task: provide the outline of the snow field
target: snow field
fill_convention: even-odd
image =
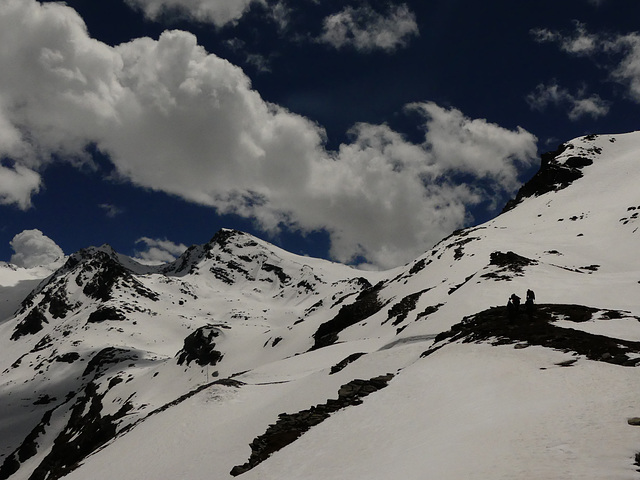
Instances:
[[[535,347],[517,351],[510,346],[496,347],[485,345],[451,345],[410,366],[394,379],[387,388],[365,399],[363,405],[339,412],[288,447],[242,477],[248,480],[294,478],[311,480],[327,478],[414,479],[432,478],[445,479],[471,478],[488,480],[521,478],[552,479],[634,479],[633,457],[640,442],[640,429],[629,426],[625,420],[640,411],[636,369],[580,360],[574,367],[560,367],[554,364],[568,358],[566,354]]]

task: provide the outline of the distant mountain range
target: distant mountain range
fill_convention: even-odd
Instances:
[[[345,265],[294,255],[243,232],[221,229],[208,243],[191,247],[172,264],[144,266],[106,246],[81,249],[47,277],[5,264],[0,274],[0,479],[288,479],[292,480],[363,479],[640,479],[640,188],[640,133],[580,137],[543,156],[540,170],[493,221],[456,232],[409,264],[384,272],[359,271]],[[518,312],[509,312],[506,303],[513,293],[523,298]],[[535,291],[535,307],[524,307],[526,290]]]

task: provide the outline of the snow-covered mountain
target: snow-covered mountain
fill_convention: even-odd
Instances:
[[[192,247],[171,265],[143,266],[105,246],[78,251],[47,278],[4,264],[0,270],[0,479],[228,479],[493,479],[627,479],[640,478],[640,257],[638,253],[640,219],[640,133],[579,137],[543,157],[541,169],[495,220],[454,233],[410,264],[385,272],[367,272],[322,260],[294,255],[240,231],[221,230],[207,244]],[[511,315],[505,306],[512,292],[524,298],[527,289],[536,291],[536,309]]]

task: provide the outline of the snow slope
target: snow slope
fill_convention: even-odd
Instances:
[[[78,252],[20,303],[26,292],[16,269],[3,265],[0,295],[6,317],[0,324],[0,464],[0,478],[153,479],[342,479],[351,478],[460,479],[630,479],[639,477],[640,427],[632,425],[640,414],[640,259],[637,255],[640,197],[633,180],[640,177],[640,133],[581,137],[544,156],[541,169],[500,216],[482,225],[456,232],[410,264],[385,272],[364,272],[326,261],[296,256],[241,232],[222,230],[208,244],[192,247],[172,265],[154,267],[142,266],[104,246]],[[523,297],[528,287],[536,291],[538,309],[509,320],[504,305],[513,292]]]

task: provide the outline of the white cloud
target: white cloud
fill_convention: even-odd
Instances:
[[[146,237],[142,237],[136,241],[136,244],[141,243],[145,245],[144,249],[136,252],[136,260],[146,264],[155,264],[168,263],[173,261],[185,252],[188,247],[183,244],[177,244],[165,239],[161,240],[157,239],[153,239]]]
[[[142,10],[148,19],[155,20],[162,19],[163,15],[180,16],[204,23],[212,23],[219,27],[237,21],[247,12],[250,7],[251,3],[265,3],[264,0],[124,0],[131,6]]]
[[[410,260],[468,220],[468,207],[480,201],[485,186],[501,196],[517,188],[518,167],[529,164],[535,155],[535,137],[522,129],[508,130],[481,119],[468,119],[459,110],[442,108],[433,103],[415,104],[409,108],[424,115],[425,142],[414,145],[385,125],[358,124],[351,130],[351,141],[332,153],[324,149],[325,131],[311,120],[264,101],[241,69],[201,48],[192,34],[180,31],[165,31],[158,40],[140,38],[114,48],[89,38],[84,24],[74,10],[57,3],[40,4],[32,0],[5,0],[0,22],[0,134],[13,138],[11,153],[15,171],[24,175],[60,157],[86,161],[85,145],[90,142],[109,156],[120,176],[140,186],[174,194],[188,200],[217,208],[220,213],[234,213],[255,219],[262,229],[275,233],[284,227],[306,232],[325,228],[330,233],[334,258],[346,262],[361,254],[376,266],[389,267]],[[470,176],[470,184],[458,186],[451,180],[457,171]],[[28,194],[37,190],[33,182],[31,189],[23,189],[22,204],[27,206]]]
[[[612,77],[621,83],[627,86],[632,97],[636,102],[640,102],[640,33],[630,33],[630,34],[618,36],[605,46],[622,56],[619,62],[612,70]]]
[[[64,258],[64,254],[61,248],[50,238],[46,236],[39,230],[35,229],[31,230],[26,230],[14,236],[10,244],[15,253],[11,257],[10,262],[19,267],[30,268],[50,265]]]
[[[297,178],[288,165],[298,162],[305,163],[322,151],[324,131],[311,121],[266,102],[251,87],[250,81],[241,69],[218,57],[207,53],[189,32],[165,31],[158,40],[143,38],[113,48],[89,38],[84,25],[73,9],[54,3],[40,4],[32,0],[8,0],[0,15],[0,92],[3,108],[0,112],[0,136],[23,132],[15,141],[10,156],[20,166],[14,169],[25,175],[25,168],[36,168],[51,161],[51,154],[82,159],[88,142],[95,142],[98,148],[109,153],[120,174],[140,185],[177,194],[190,200],[209,205],[223,204],[245,191],[261,192],[263,179],[283,185]]]
[[[433,103],[420,103],[408,107],[424,115],[425,141],[415,145],[385,125],[358,124],[351,130],[352,142],[341,145],[334,158],[315,163],[310,180],[300,186],[304,191],[283,190],[282,209],[289,208],[298,224],[305,229],[312,229],[322,225],[331,232],[332,256],[341,261],[349,261],[360,254],[376,266],[391,267],[414,258],[453,230],[462,226],[469,220],[468,207],[488,198],[492,190],[501,195],[512,193],[519,185],[517,178],[517,164],[530,165],[536,155],[536,137],[521,129],[511,131],[481,119],[470,119],[455,109],[445,109]],[[470,184],[458,185],[453,179],[460,172],[469,174]]]
[[[574,31],[569,35],[547,29],[538,28],[530,30],[535,40],[541,43],[550,42],[558,43],[563,51],[572,54],[583,55],[587,55],[595,52],[598,47],[599,39],[597,35],[592,34],[587,31],[585,24],[576,21],[574,24]]]
[[[0,204],[14,204],[24,210],[28,209],[31,205],[31,197],[40,190],[41,182],[41,178],[39,174],[22,165],[16,165],[12,168],[0,165]]]
[[[4,153],[30,168],[38,167],[54,153],[81,158],[85,156],[83,148],[90,133],[116,120],[115,99],[123,93],[116,76],[122,67],[121,60],[110,47],[89,38],[83,20],[71,9],[54,3],[40,4],[32,0],[20,1],[4,0],[0,14],[0,37],[3,47],[0,52],[0,137],[13,136],[11,151]]]
[[[280,1],[275,4],[271,5],[270,4],[269,17],[277,26],[280,31],[285,31],[289,26],[292,9],[288,6],[282,1]]]
[[[586,97],[586,89],[582,89],[575,95],[571,93],[566,89],[554,83],[547,85],[539,84],[534,91],[527,96],[527,101],[532,109],[542,111],[550,105],[563,106],[567,107],[567,114],[571,120],[577,120],[585,116],[590,116],[594,119],[608,114],[610,106],[609,102],[605,101],[597,93]]]
[[[518,167],[530,165],[536,156],[536,137],[520,127],[510,131],[484,119],[470,119],[457,109],[445,109],[431,102],[429,103],[413,104],[409,108],[420,111],[424,114],[427,120],[425,126],[426,130],[425,143],[431,154],[437,161],[440,168],[448,171],[463,172],[491,182],[496,186],[506,191],[512,191],[519,187],[518,174]]]
[[[592,33],[588,31],[585,25],[579,22],[575,22],[575,28],[571,35],[543,29],[538,29],[531,31],[537,41],[557,43],[561,50],[574,55],[594,58],[598,66],[607,70],[612,79],[626,86],[630,95],[636,102],[640,102],[640,33],[634,32],[625,35],[615,34]],[[593,108],[587,102],[586,108]]]
[[[609,102],[605,101],[598,94],[594,94],[587,98],[575,98],[571,100],[572,104],[569,114],[569,118],[572,120],[576,120],[587,115],[596,118],[607,115],[609,111]]]
[[[390,52],[407,45],[411,38],[418,35],[419,31],[414,13],[404,4],[390,7],[386,15],[376,12],[370,5],[366,4],[357,8],[348,6],[338,13],[331,15],[324,19],[323,32],[319,40],[324,43],[330,44],[336,48],[352,47],[360,51],[384,50]]]

